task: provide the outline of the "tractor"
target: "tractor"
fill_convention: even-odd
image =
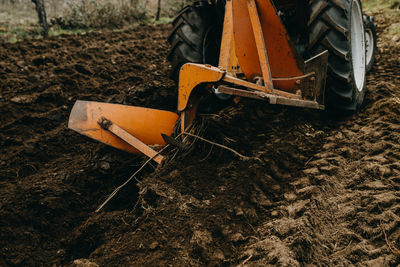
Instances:
[[[148,108],[77,100],[71,112],[68,126],[73,130],[109,145],[134,153],[143,153],[158,163],[164,159],[159,150],[171,141],[171,136],[190,131],[198,110],[211,103],[224,103],[237,102],[244,98],[258,99],[265,102],[267,107],[275,104],[329,111],[339,115],[359,112],[366,93],[366,74],[372,67],[375,59],[376,43],[376,26],[372,18],[363,13],[361,2],[356,0],[215,0],[210,2],[196,2],[182,9],[172,24],[173,28],[168,38],[171,48],[168,55],[172,68],[171,77],[177,82],[178,94],[178,102],[177,109],[173,111],[157,110]]]

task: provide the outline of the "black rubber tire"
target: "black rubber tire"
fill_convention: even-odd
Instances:
[[[364,27],[366,34],[366,72],[370,72],[375,62],[375,58],[377,47],[377,40],[376,25],[374,22],[374,18],[365,14],[363,16],[364,23]],[[368,49],[371,49],[371,53],[369,57],[368,53]],[[369,35],[369,39],[370,43],[367,42],[367,35]]]
[[[363,85],[359,90],[356,86],[352,63],[351,38],[351,9],[353,4],[357,1],[361,9],[361,4],[359,0],[313,0],[310,4],[309,23],[309,42],[308,51],[311,57],[327,50],[329,51],[328,70],[326,86],[325,101],[326,107],[328,111],[338,113],[336,112],[354,113],[358,111],[363,101],[366,92],[365,79],[365,74]]]
[[[182,65],[189,62],[193,63],[208,64],[216,66],[218,63],[220,46],[222,31],[222,22],[220,19],[221,15],[217,10],[216,5],[203,1],[193,3],[193,4],[182,9],[172,24],[173,29],[168,38],[168,42],[172,45],[167,58],[172,64],[171,78],[178,82],[179,71]]]

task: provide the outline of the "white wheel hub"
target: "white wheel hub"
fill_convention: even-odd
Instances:
[[[365,38],[366,56],[366,65],[367,65],[371,62],[373,54],[374,44],[373,32],[372,31],[370,28],[367,28],[365,31]]]
[[[350,37],[351,49],[351,58],[355,83],[355,84],[359,92],[363,90],[365,80],[366,64],[365,58],[366,54],[365,45],[365,37],[361,7],[358,1],[353,1],[351,8],[351,33]]]

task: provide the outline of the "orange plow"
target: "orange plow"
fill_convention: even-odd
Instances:
[[[172,112],[146,108],[114,104],[85,101],[77,101],[74,106],[71,112],[68,125],[69,128],[89,137],[119,149],[134,153],[142,153],[150,157],[154,157],[155,162],[161,163],[162,156],[157,157],[155,150],[158,149],[166,144],[161,134],[172,135],[176,123],[179,118],[177,114]]]
[[[177,114],[173,112],[145,108],[85,101],[77,101],[70,115],[69,128],[109,145],[134,153],[143,153],[160,163],[163,159],[156,151],[166,144],[161,134],[171,136],[178,122],[182,131],[188,131],[195,118],[201,97],[206,90],[212,90],[217,96],[260,99],[270,104],[275,104],[325,110],[325,88],[331,57],[327,57],[331,51],[316,49],[306,61],[296,48],[280,15],[291,1],[296,8],[301,1],[242,0],[226,0],[223,6],[223,23],[218,60],[218,66],[187,61],[179,69]],[[319,8],[343,8],[338,3],[342,3],[354,17],[361,8],[358,0],[320,1]],[[310,27],[310,37],[316,14],[315,7],[311,6],[305,20],[304,27]],[[177,21],[170,38],[180,38],[184,29]],[[357,27],[352,27],[349,22],[350,31],[348,39],[356,34]],[[351,94],[361,93],[360,89],[351,84]],[[355,84],[356,75],[352,74],[346,83]],[[172,58],[180,47],[175,43],[172,52]],[[280,5],[278,11],[276,5],[285,1],[285,5]],[[356,60],[349,58],[349,62],[356,64]],[[179,16],[188,11],[184,9]],[[360,40],[362,44],[364,34]],[[349,51],[355,47],[348,47]]]

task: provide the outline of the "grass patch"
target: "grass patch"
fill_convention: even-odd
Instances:
[[[375,15],[375,21],[378,25],[378,30],[380,26],[383,29],[379,35],[379,37],[386,41],[390,41],[399,42],[400,38],[400,0],[363,0],[363,7],[364,11],[368,14],[376,15],[379,14],[379,17]]]
[[[49,36],[56,36],[66,34],[64,35],[77,34],[85,34],[94,30],[95,29],[90,28],[86,28],[70,29],[62,29],[62,28],[58,26],[54,26],[50,28],[49,32]]]
[[[2,29],[0,32],[0,37],[8,42],[14,43],[18,41],[19,40],[26,39],[35,38],[40,35],[39,34],[39,29],[36,27],[29,27],[17,26],[10,29]]]
[[[156,22],[155,18],[150,19],[149,22],[156,25],[159,25],[171,23],[174,19],[173,17],[162,17],[157,21]]]
[[[362,1],[363,9],[366,12],[372,12],[374,13],[385,10],[385,11],[398,9],[400,6],[400,0],[364,0]]]
[[[390,0],[363,0],[362,3],[363,10],[366,12],[373,12],[379,10],[387,9],[391,6],[394,1]]]
[[[140,0],[120,0],[117,2],[106,0],[73,0],[66,3],[62,16],[52,20],[54,23],[64,29],[75,29],[94,28],[98,29],[109,28],[111,29],[116,28],[120,28],[128,24],[146,20],[147,16],[145,6]]]
[[[0,38],[7,42],[14,43],[26,39],[38,39],[42,38],[40,35],[38,27],[17,27],[3,31],[0,31]],[[67,35],[78,34],[85,34],[94,30],[90,28],[78,29],[63,29],[57,26],[54,26],[49,29],[49,36]]]
[[[386,38],[389,39],[394,40],[392,41],[398,42],[400,39],[400,19],[398,19],[396,23],[392,23],[387,29],[385,29],[384,33]]]

